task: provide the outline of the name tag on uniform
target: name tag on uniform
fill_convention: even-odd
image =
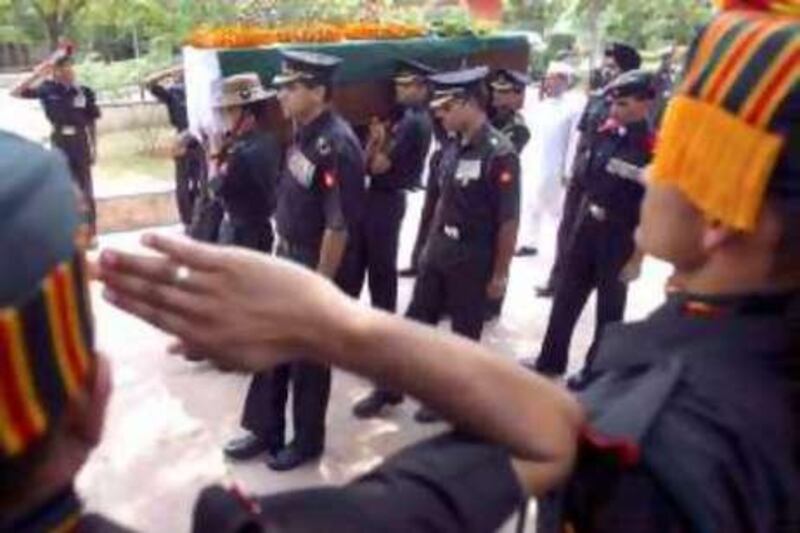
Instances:
[[[288,168],[292,176],[305,188],[310,188],[313,182],[316,166],[298,149],[293,146],[290,150],[288,158]]]
[[[613,158],[606,164],[606,172],[607,172],[620,178],[642,183],[643,181],[644,168],[633,164],[618,158]]]
[[[455,179],[460,183],[462,187],[466,187],[472,181],[476,181],[480,179],[482,162],[480,159],[476,160],[465,160],[459,160],[455,175]]]

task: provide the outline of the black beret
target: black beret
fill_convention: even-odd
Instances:
[[[641,57],[637,50],[630,46],[623,43],[616,42],[608,46],[605,51],[605,56],[613,58],[623,72],[638,69],[641,65]]]

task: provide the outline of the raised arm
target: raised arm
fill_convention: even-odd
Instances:
[[[521,461],[516,465],[521,479],[531,494],[543,494],[570,472],[583,413],[571,396],[560,387],[476,343],[457,336],[361,306],[323,278],[287,262],[238,249],[207,246],[182,239],[149,236],[146,244],[165,255],[159,258],[107,252],[101,257],[101,276],[108,288],[106,295],[111,302],[179,338],[183,345],[232,359],[225,362],[256,371],[300,356],[341,367],[370,379],[410,393],[458,425],[508,448]]]
[[[10,96],[17,98],[37,98],[36,88],[50,73],[52,69],[52,61],[45,61],[35,67],[32,73],[11,89]]]

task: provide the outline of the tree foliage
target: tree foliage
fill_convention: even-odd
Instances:
[[[256,16],[263,20],[351,19],[363,12],[365,5],[384,7],[392,6],[413,10],[436,2],[417,0],[121,0],[0,0],[0,35],[31,42],[47,42],[52,48],[61,36],[66,35],[78,41],[84,49],[93,49],[108,59],[132,56],[151,49],[175,50],[185,36],[194,26]],[[674,41],[685,43],[689,40],[696,26],[706,20],[710,11],[709,0],[541,0],[504,0],[507,27],[536,31],[546,36],[555,33],[569,33],[581,37],[593,35],[627,41],[639,47],[657,47]]]

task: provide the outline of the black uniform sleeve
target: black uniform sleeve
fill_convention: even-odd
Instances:
[[[563,503],[562,513],[556,522],[551,522],[550,511],[546,503],[540,505],[539,528],[542,533],[567,530],[611,533],[623,531],[633,533],[687,533],[692,530],[673,502],[668,498],[652,475],[643,468],[624,468],[606,453],[588,446],[581,449],[579,463],[568,485],[568,493]]]
[[[26,88],[20,94],[20,98],[27,99],[40,99],[44,93],[41,83],[39,86]]]
[[[522,152],[529,142],[531,138],[531,134],[529,128],[523,124],[516,124],[511,133],[510,139],[516,150],[517,154],[521,154]]]
[[[326,229],[336,231],[346,230],[348,226],[344,201],[345,187],[348,180],[354,179],[354,165],[350,160],[347,146],[340,146],[331,156],[324,161],[316,176],[323,198],[323,205],[325,224]]]
[[[220,197],[229,201],[235,197],[238,191],[241,191],[247,179],[248,169],[247,163],[242,155],[239,151],[234,150],[229,155],[223,175],[214,180],[215,185],[213,187],[215,191]]]
[[[519,156],[510,153],[495,157],[491,162],[490,178],[494,184],[496,193],[496,219],[499,226],[510,220],[519,219],[520,211],[520,169]]]
[[[279,531],[291,532],[314,531],[413,532],[417,531],[456,532],[495,532],[519,506],[524,497],[512,468],[509,454],[504,450],[465,435],[448,434],[424,442],[401,452],[367,475],[341,488],[312,489],[270,497],[260,501],[261,512],[265,520]]]
[[[407,179],[411,176],[416,181],[423,172],[425,161],[430,145],[432,133],[420,117],[413,117],[402,120],[388,156],[393,167],[391,172],[401,179]],[[399,175],[401,167],[406,176]]]
[[[441,194],[440,187],[440,182],[439,169],[443,155],[443,149],[436,150],[431,157],[429,165],[429,171],[425,194],[425,199],[424,203],[421,223],[425,225],[429,225],[432,219]]]
[[[87,119],[91,122],[98,120],[101,116],[101,112],[97,104],[95,92],[91,88],[83,87],[82,89],[84,92],[86,99],[86,109]]]
[[[171,106],[173,97],[171,93],[161,85],[157,83],[152,83],[147,86],[149,91],[157,100],[166,105]]]

